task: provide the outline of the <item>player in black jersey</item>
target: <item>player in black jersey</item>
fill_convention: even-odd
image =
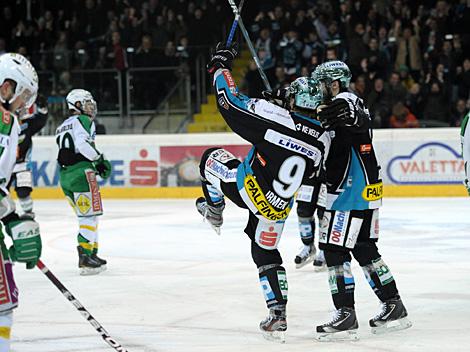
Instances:
[[[16,162],[10,182],[10,186],[13,183],[17,194],[19,202],[23,211],[22,217],[27,218],[34,219],[35,215],[33,211],[33,200],[30,195],[33,189],[33,181],[31,168],[32,138],[35,135],[44,127],[47,121],[48,114],[47,99],[43,96],[39,95],[35,103],[25,111],[19,113],[21,132],[19,138],[19,142]]]
[[[407,317],[407,312],[399,296],[395,281],[388,267],[381,257],[376,244],[379,232],[378,220],[383,188],[378,164],[372,142],[372,125],[368,110],[361,99],[347,91],[351,77],[350,71],[347,65],[340,61],[331,61],[319,65],[312,75],[322,91],[326,105],[319,108],[318,117],[324,127],[331,132],[331,144],[325,165],[327,192],[325,213],[320,222],[320,247],[324,252],[329,274],[329,283],[334,304],[337,310],[332,321],[317,327],[318,337],[322,340],[341,338],[357,338],[356,333],[358,325],[354,308],[354,279],[351,269],[351,253],[359,263],[372,289],[382,303],[382,311],[368,322],[375,333],[406,328],[412,326]]]
[[[268,317],[259,324],[264,336],[270,339],[283,340],[283,332],[287,329],[286,314],[287,293],[288,289],[285,269],[282,265],[282,258],[277,248],[283,229],[285,221],[292,207],[294,196],[301,186],[313,197],[318,172],[322,163],[328,136],[318,122],[311,118],[320,99],[314,91],[316,85],[308,78],[301,78],[292,83],[290,89],[292,96],[290,103],[291,111],[271,103],[263,99],[252,99],[240,94],[230,72],[233,60],[237,54],[233,45],[227,48],[219,43],[207,69],[213,76],[214,87],[219,111],[232,130],[254,146],[242,163],[229,152],[220,148],[212,148],[205,151],[201,159],[200,168],[204,198],[199,198],[196,202],[197,209],[219,233],[223,220],[221,215],[225,205],[224,196],[240,207],[249,210],[249,216],[245,231],[252,243],[251,250],[253,260],[258,269],[259,278],[269,312]]]

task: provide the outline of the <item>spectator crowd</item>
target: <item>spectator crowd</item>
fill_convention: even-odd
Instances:
[[[375,125],[381,127],[459,126],[469,107],[470,69],[470,1],[421,1],[387,0],[364,1],[344,0],[335,1],[325,0],[310,1],[290,0],[281,3],[274,1],[263,1],[251,25],[252,36],[263,67],[277,87],[285,86],[299,75],[308,75],[319,64],[327,60],[339,59],[347,62],[353,74],[350,90],[366,101],[373,116]],[[258,77],[248,72],[246,87],[262,87]],[[249,94],[257,96],[261,93],[252,89]]]
[[[309,75],[316,66],[326,60],[340,59],[347,62],[354,74],[350,89],[366,101],[378,127],[459,126],[469,107],[470,73],[470,3],[466,0],[424,0],[420,1],[404,0],[246,0],[243,17],[263,67],[274,87],[286,86],[299,75]],[[0,52],[17,51],[30,58],[39,71],[52,72],[59,81],[53,94],[63,95],[74,85],[73,74],[76,70],[113,68],[123,73],[130,67],[165,67],[184,66],[193,77],[193,63],[198,54],[207,56],[208,48],[225,37],[234,16],[226,0],[71,0],[64,2],[53,0],[5,0],[0,15]],[[256,67],[252,62],[247,69],[244,85],[251,96],[259,96],[263,86],[256,71]],[[174,81],[173,76],[153,74],[142,77],[143,87],[157,81],[162,86]],[[148,90],[134,89],[144,102],[149,101]]]

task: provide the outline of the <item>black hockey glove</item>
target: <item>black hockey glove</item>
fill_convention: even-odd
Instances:
[[[262,91],[262,94],[265,99],[275,104],[284,108],[287,108],[288,106],[289,101],[290,93],[289,89],[285,88],[278,88],[280,89],[275,89],[271,91],[270,90],[266,90]]]
[[[210,61],[207,65],[207,71],[211,74],[215,73],[220,68],[231,70],[233,61],[236,56],[237,56],[238,52],[237,43],[232,43],[228,48],[224,43],[220,42],[216,46],[215,50],[210,59]]]
[[[93,163],[95,168],[98,175],[104,179],[106,179],[110,177],[112,169],[111,163],[106,159],[105,159],[103,154],[101,154],[100,158]]]
[[[333,130],[338,127],[346,127],[355,126],[358,121],[357,112],[353,105],[350,105],[347,100],[341,98],[333,100],[328,106],[322,108],[318,113],[318,117],[323,127],[328,130]]]

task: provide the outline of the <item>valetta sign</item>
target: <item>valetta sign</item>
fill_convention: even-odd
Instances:
[[[393,183],[398,184],[460,184],[464,177],[464,163],[460,154],[451,147],[446,144],[435,142],[430,142],[419,146],[408,155],[398,156],[391,159],[387,167],[387,172],[388,176]]]

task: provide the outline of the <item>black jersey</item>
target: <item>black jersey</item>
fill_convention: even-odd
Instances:
[[[313,187],[317,180],[317,174],[322,164],[329,136],[317,121],[282,108],[263,99],[251,99],[239,93],[231,75],[230,71],[219,69],[214,76],[214,82],[218,107],[220,112],[233,131],[252,144],[252,148],[243,163],[239,166],[237,174],[237,185],[243,199],[250,207],[254,204],[259,214],[271,220],[280,220],[287,217],[294,196],[301,186],[313,192]]]
[[[331,134],[331,144],[326,162],[326,174],[328,195],[327,200],[327,209],[347,211],[354,210],[374,209],[381,206],[382,190],[382,183],[380,175],[380,167],[377,161],[372,141],[372,125],[369,113],[362,100],[353,94],[344,92],[337,95],[334,99],[345,99],[351,106],[351,110],[357,114],[358,124],[353,126],[336,128]]]
[[[31,153],[32,145],[32,137],[40,131],[45,125],[47,121],[48,112],[46,108],[39,108],[36,103],[30,107],[26,116],[21,118],[20,125],[21,131],[19,139],[18,151],[17,158],[17,163],[29,161],[29,154]]]

